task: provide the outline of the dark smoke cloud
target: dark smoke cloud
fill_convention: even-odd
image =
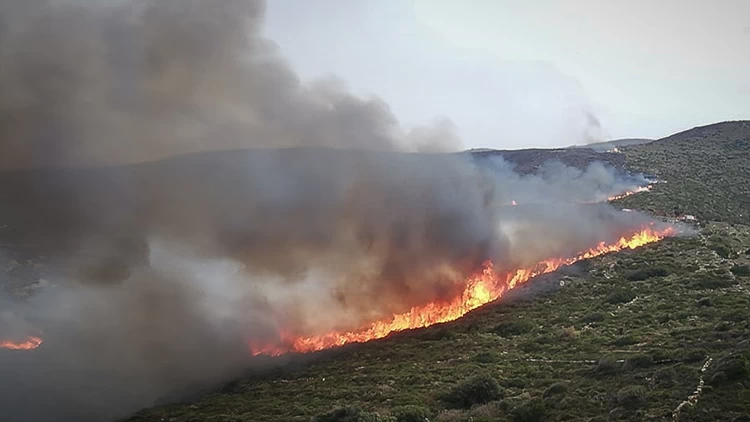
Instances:
[[[0,406],[5,421],[106,420],[236,375],[253,364],[245,342],[274,340],[279,326],[306,335],[337,328],[352,329],[367,321],[458,293],[466,276],[489,258],[500,270],[582,250],[646,222],[645,216],[582,203],[600,200],[642,182],[596,164],[582,170],[551,163],[534,175],[519,176],[503,160],[481,166],[464,154],[430,154],[457,147],[450,121],[406,132],[381,100],[353,97],[337,80],[302,84],[260,32],[264,4],[245,0],[206,1],[202,0],[0,0],[0,169],[0,226],[3,287],[15,298],[1,298],[0,337],[42,333],[46,343],[32,353],[0,351]]]
[[[67,1],[55,0],[3,0],[0,28],[0,91],[0,127],[4,134],[0,156],[0,168],[16,168],[136,162],[194,151],[255,147],[322,146],[386,150],[397,149],[428,149],[438,146],[453,148],[450,123],[406,133],[386,104],[377,98],[363,99],[350,95],[337,81],[321,81],[310,85],[302,84],[277,53],[274,45],[260,35],[264,5],[258,1],[228,0],[217,3],[198,0]]]

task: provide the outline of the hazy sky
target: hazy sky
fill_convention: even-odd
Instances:
[[[451,118],[466,147],[514,148],[569,145],[595,138],[660,137],[691,127],[723,120],[750,119],[750,0],[609,0],[537,0],[524,2],[500,0],[269,0],[266,32],[305,81],[336,74],[357,94],[381,96],[406,126],[428,123],[441,115]]]

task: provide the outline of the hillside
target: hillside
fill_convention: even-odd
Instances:
[[[599,142],[582,145],[576,145],[569,148],[574,149],[585,148],[592,149],[598,152],[605,152],[610,150],[613,148],[620,148],[628,146],[633,146],[637,145],[646,144],[654,141],[654,139],[640,138],[627,138],[623,139],[617,139],[609,141]]]
[[[655,175],[662,180],[650,193],[635,194],[618,202],[622,207],[643,209],[658,215],[696,215],[700,223],[698,235],[671,239],[630,252],[607,255],[537,279],[494,303],[479,309],[454,322],[390,336],[386,339],[295,358],[267,359],[264,369],[189,402],[145,410],[127,420],[132,422],[163,421],[310,421],[425,421],[512,421],[617,420],[750,421],[750,233],[750,122],[728,122],[689,130],[651,143],[625,147],[619,155],[627,167]]]

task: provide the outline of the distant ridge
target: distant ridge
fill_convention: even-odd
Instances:
[[[750,120],[739,120],[735,121],[725,121],[696,127],[661,138],[655,141],[659,143],[671,141],[682,141],[702,139],[713,137],[717,137],[720,139],[747,139],[748,133],[750,133]]]
[[[649,143],[655,141],[654,139],[640,138],[627,138],[623,139],[619,139],[608,141],[594,143],[582,145],[575,145],[568,147],[573,149],[580,148],[585,148],[592,149],[598,152],[605,152],[615,148],[617,148],[638,145]]]

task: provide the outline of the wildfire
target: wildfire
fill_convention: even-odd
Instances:
[[[0,340],[0,349],[19,350],[30,350],[38,348],[43,342],[43,338],[31,336],[23,341],[19,342],[8,340]]]
[[[631,191],[627,191],[618,195],[613,195],[615,196],[608,197],[608,201],[613,201],[622,199],[640,192],[649,192],[653,186],[649,185],[647,186],[640,186],[636,188],[637,189]]]
[[[470,311],[499,298],[506,292],[534,277],[551,272],[577,261],[625,249],[634,249],[644,245],[658,241],[672,234],[672,227],[659,232],[648,226],[630,236],[625,236],[610,245],[602,241],[595,247],[568,258],[555,258],[544,260],[531,267],[502,272],[495,272],[492,262],[487,262],[481,272],[467,279],[465,288],[462,295],[448,302],[432,303],[422,306],[414,306],[408,312],[397,314],[390,318],[372,323],[353,331],[328,333],[309,337],[295,336],[288,332],[281,332],[279,343],[263,345],[249,344],[252,355],[265,355],[276,356],[291,352],[307,353],[352,343],[361,342],[382,338],[393,332],[425,327],[435,324],[456,320]]]

